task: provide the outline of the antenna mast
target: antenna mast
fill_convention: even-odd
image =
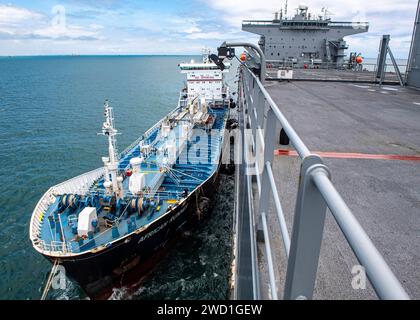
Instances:
[[[117,172],[118,166],[118,160],[116,144],[116,136],[119,132],[114,127],[114,123],[113,108],[109,104],[107,99],[104,104],[104,112],[105,120],[102,127],[102,135],[108,136],[108,144],[109,159],[103,158],[104,162],[106,175],[110,173],[111,174],[112,190],[118,197],[122,197],[121,192],[120,184],[118,178]],[[104,180],[109,181],[109,176],[106,176]]]
[[[288,3],[288,0],[286,0],[285,6],[285,10],[284,15],[285,13],[285,18],[287,19]]]

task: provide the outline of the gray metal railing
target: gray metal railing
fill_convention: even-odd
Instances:
[[[284,299],[311,299],[313,294],[323,233],[325,217],[328,207],[360,263],[364,266],[368,277],[378,296],[383,299],[410,299],[404,289],[336,189],[330,179],[330,171],[319,156],[312,154],[270,96],[259,79],[246,66],[241,65],[239,93],[242,104],[245,124],[249,124],[252,131],[252,143],[257,165],[253,165],[261,171],[256,173],[259,190],[255,197],[259,205],[256,217],[258,232],[262,232],[265,243],[265,254],[267,262],[271,296],[274,300],[278,298],[274,268],[267,224],[270,197],[273,196],[277,219],[287,258],[287,268],[284,293]],[[294,219],[291,238],[289,237],[285,218],[273,174],[272,165],[274,155],[276,128],[279,122],[302,161]]]
[[[335,22],[324,20],[319,21],[319,20],[294,21],[292,20],[280,20],[282,21],[276,20],[243,20],[242,23],[243,26],[263,26],[280,25],[296,27],[302,27],[306,28],[315,27],[336,27],[345,28],[362,29],[366,29],[370,26],[368,22]]]
[[[366,82],[367,83],[377,83],[378,81],[376,77],[377,65],[376,63],[364,63],[355,70],[351,69],[351,65],[347,63],[337,66],[338,64],[325,62],[321,63],[312,63],[309,61],[306,63],[307,69],[301,67],[297,67],[291,62],[276,60],[267,60],[267,73],[269,81],[279,79],[278,74],[279,70],[293,70],[293,80],[326,81]],[[391,61],[388,61],[384,68],[384,76],[383,81],[386,83],[399,83],[400,80],[396,68],[393,66]],[[405,81],[406,65],[400,64],[397,66],[403,75],[403,81]]]

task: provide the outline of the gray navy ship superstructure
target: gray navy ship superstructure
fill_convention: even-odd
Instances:
[[[300,67],[307,63],[318,64],[328,63],[339,67],[344,63],[345,51],[348,47],[346,41],[342,38],[352,35],[367,32],[370,25],[366,22],[334,22],[327,18],[327,10],[323,9],[325,15],[312,16],[308,11],[308,7],[302,4],[297,10],[296,15],[290,19],[283,15],[283,11],[276,12],[273,20],[244,20],[242,24],[242,30],[260,35],[259,45],[265,54],[268,61],[275,61],[289,64]]]

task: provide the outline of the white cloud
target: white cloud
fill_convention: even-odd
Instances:
[[[346,37],[346,41],[351,45],[350,50],[360,51],[371,57],[375,57],[377,53],[380,39],[383,34],[391,34],[391,45],[395,48],[393,53],[400,57],[407,57],[410,45],[416,10],[417,2],[414,0],[368,0],[311,0],[309,4],[309,11],[314,16],[321,14],[321,8],[327,8],[332,20],[341,21],[354,21],[352,22],[367,20],[370,24],[369,32],[364,34]],[[242,20],[254,19],[269,20],[273,18],[274,12],[284,8],[285,0],[281,1],[275,0],[265,0],[263,6],[260,2],[253,0],[213,0],[205,2],[206,4],[219,12],[227,25],[234,29],[241,29]],[[290,0],[288,3],[288,16],[294,16],[295,10],[302,1],[296,0]]]
[[[30,34],[36,36],[43,38],[60,39],[66,38],[71,39],[100,39],[98,34],[97,29],[90,30],[76,25],[67,25],[63,28],[51,25],[45,28],[35,30]]]
[[[34,11],[25,8],[7,5],[0,5],[0,37],[4,39],[32,39],[79,39],[90,40],[101,39],[99,31],[104,27],[95,23],[85,27],[73,24],[57,23],[57,17],[44,15]]]
[[[45,18],[42,14],[29,10],[25,8],[16,7],[11,5],[0,5],[0,25],[16,26],[17,25],[24,22],[31,22]]]
[[[400,0],[398,1],[392,0],[311,0],[309,4],[309,11],[315,14],[321,14],[321,9],[326,7],[333,17],[339,18],[344,17],[348,19],[358,12],[375,13],[380,14],[387,13],[391,13],[395,14],[399,12],[415,11],[416,7],[416,2],[412,0]],[[239,17],[242,19],[258,19],[260,18],[271,19],[274,12],[284,8],[285,0],[281,1],[277,0],[265,0],[263,6],[260,2],[253,0],[242,0],[238,2],[237,0],[211,0],[204,3],[215,9],[225,13],[226,20],[230,16]],[[296,9],[302,1],[297,0],[290,0],[288,3],[288,16],[293,15]]]
[[[95,24],[89,24],[88,27],[89,29],[94,30],[103,30],[105,27],[103,25]]]
[[[108,5],[101,4],[91,1],[73,1],[62,0],[67,16],[65,28],[54,26],[52,13],[47,10],[44,14],[24,8],[8,5],[0,5],[0,54],[13,54],[26,46],[28,52],[39,54],[46,52],[56,53],[77,51],[81,53],[185,53],[199,53],[202,46],[216,47],[224,40],[234,41],[241,40],[257,43],[258,36],[241,31],[242,20],[251,19],[272,19],[274,11],[279,11],[285,0],[265,0],[260,2],[253,0],[195,0],[203,10],[195,13],[186,6],[173,11],[167,10],[156,11],[158,5],[153,9],[147,9],[135,2],[118,2],[109,0]],[[403,57],[407,55],[410,43],[416,6],[416,0],[311,0],[309,10],[314,15],[321,13],[321,8],[326,7],[333,13],[332,19],[338,21],[355,21],[366,20],[370,22],[369,33],[347,37],[346,41],[350,44],[350,50],[363,52],[365,56],[376,57],[381,34],[391,34],[391,46],[396,56]],[[289,0],[289,16],[293,15],[300,0]],[[11,40],[21,40],[18,44]]]
[[[152,33],[168,34],[175,33],[185,33],[190,34],[198,32],[202,32],[199,19],[190,17],[186,18],[180,16],[169,14],[146,12],[142,11],[127,13],[125,12],[116,14],[118,15],[113,18],[115,25],[122,24],[122,26],[128,26],[130,27],[148,31]]]
[[[184,33],[190,33],[188,34],[195,33],[201,32],[201,29],[195,26],[191,26],[193,27],[190,27],[186,29],[183,30]]]
[[[225,33],[217,32],[195,32],[197,33],[193,33],[186,36],[187,39],[193,39],[191,40],[200,39],[215,39],[222,40],[226,39],[226,35]]]

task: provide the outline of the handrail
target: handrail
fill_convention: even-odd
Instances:
[[[266,72],[266,60],[264,52],[262,51],[260,47],[252,43],[246,42],[227,42],[229,43],[224,42],[221,46],[230,47],[243,47],[248,50],[249,49],[253,50],[255,52],[259,55],[260,61],[260,79],[263,84],[265,82]]]
[[[43,214],[44,214],[49,205],[55,201],[55,197],[53,195],[53,187],[52,187],[47,190],[47,191],[41,198],[38,202],[35,208],[31,217],[29,234],[32,241],[33,242],[39,241],[38,234],[40,231],[40,225],[43,218]]]
[[[277,25],[294,26],[292,27],[301,26],[306,28],[310,28],[311,26],[318,27],[336,27],[355,28],[353,27],[360,28],[369,28],[369,22],[343,22],[339,21],[317,20],[243,20],[242,23],[243,26],[259,26],[274,25],[279,26]]]
[[[80,175],[58,184],[53,187],[56,194],[75,193],[79,192],[88,188],[97,180],[104,174],[104,169],[105,168],[101,167],[94,170],[85,173]]]
[[[142,139],[147,136],[154,130],[159,127],[164,119],[175,112],[176,110],[180,108],[180,105],[181,101],[186,101],[182,99],[181,100],[182,93],[181,91],[178,102],[178,106],[174,109],[165,117],[161,119],[146,131],[143,135],[138,138],[122,151],[119,156],[122,158],[128,154],[135,146],[139,144]]]
[[[270,286],[271,290],[276,290],[273,268],[273,264],[267,226],[268,202],[267,193],[273,194],[281,234],[288,262],[285,290],[285,297],[293,299],[300,298],[311,298],[315,283],[326,209],[329,208],[357,258],[364,267],[375,291],[381,299],[409,299],[408,295],[394,274],[359,223],[330,180],[328,168],[322,163],[322,159],[311,152],[288,121],[256,75],[245,66],[241,65],[242,85],[241,89],[245,98],[244,109],[247,109],[248,118],[251,123],[251,128],[260,128],[258,114],[264,116],[264,110],[267,106],[266,123],[264,129],[266,133],[262,144],[265,148],[264,152],[259,151],[259,156],[263,153],[264,161],[264,167],[261,180],[261,191],[256,199],[260,201],[259,212],[259,220],[261,225],[256,227],[263,232],[265,244]],[[288,234],[286,223],[271,167],[272,154],[274,153],[273,134],[276,126],[272,119],[271,113],[278,120],[303,162],[300,175],[299,186],[293,229],[291,240]],[[257,141],[257,134],[262,134],[253,129],[253,141]],[[271,297],[277,298],[277,291]],[[262,108],[263,110],[255,112],[253,110]]]
[[[104,167],[99,168],[80,175],[66,181],[58,184],[48,189],[40,199],[35,207],[31,217],[29,235],[34,247],[42,251],[55,252],[60,253],[64,250],[57,250],[58,245],[50,245],[42,242],[39,236],[44,218],[44,216],[50,205],[56,200],[56,196],[68,193],[82,193],[95,183],[104,173]],[[68,252],[71,252],[71,247],[68,243],[62,244],[60,246]]]
[[[281,233],[286,254],[287,258],[289,256],[290,250],[290,237],[288,233],[287,226],[284,215],[280,200],[278,194],[277,188],[275,183],[274,176],[272,170],[271,165],[268,161],[266,164],[266,168],[269,178],[276,207],[277,214],[279,222]]]
[[[321,172],[316,172],[312,174],[314,182],[322,194],[330,210],[360,262],[365,267],[369,277],[376,291],[382,299],[409,299],[407,294],[387,264],[366,233],[333,185],[329,178]]]
[[[311,153],[302,140],[298,135],[294,129],[280,110],[276,103],[274,101],[264,87],[258,78],[258,77],[248,70],[250,74],[256,82],[264,97],[275,114],[293,145],[301,158],[302,159],[310,155]]]

